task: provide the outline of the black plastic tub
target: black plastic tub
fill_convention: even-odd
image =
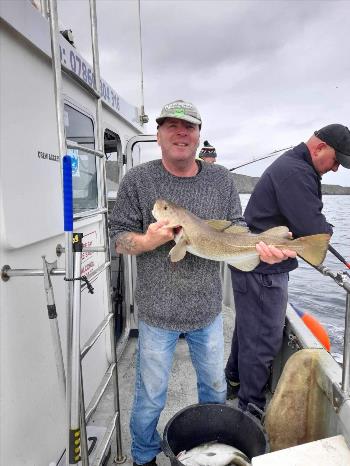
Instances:
[[[162,446],[164,452],[170,460],[172,466],[180,466],[183,464],[175,457],[178,453],[184,450],[189,450],[201,444],[214,441],[236,447],[250,458],[269,452],[269,445],[267,435],[259,421],[252,415],[237,408],[222,404],[196,404],[185,408],[179,412],[169,420],[164,430]]]

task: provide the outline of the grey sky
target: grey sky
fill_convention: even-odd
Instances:
[[[350,126],[350,25],[350,0],[223,0],[141,0],[144,69],[145,109],[151,120],[145,132],[151,133],[156,131],[154,120],[163,105],[178,98],[192,101],[199,108],[203,121],[201,143],[206,139],[217,148],[218,162],[230,168],[244,161],[306,140],[315,130],[329,123],[342,123]],[[140,87],[137,0],[97,0],[101,69],[102,75],[118,93],[131,103],[140,106]],[[91,55],[89,49],[88,2],[84,0],[60,0],[60,21],[73,30],[78,48],[88,60]],[[341,168],[337,173],[324,176],[323,182],[350,185],[350,171]],[[237,172],[258,176],[266,164],[261,162]]]

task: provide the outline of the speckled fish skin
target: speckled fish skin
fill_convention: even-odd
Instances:
[[[284,226],[276,227],[257,235],[250,233],[247,227],[236,225],[229,226],[230,222],[223,220],[203,220],[186,209],[171,202],[159,199],[155,203],[152,213],[156,220],[167,219],[169,222],[166,227],[181,227],[181,232],[175,237],[176,245],[170,252],[171,261],[176,262],[184,258],[187,251],[202,258],[218,261],[224,261],[243,271],[251,271],[259,264],[260,259],[255,246],[261,241],[281,249],[287,249],[295,251],[298,255],[314,266],[319,266],[323,261],[327,252],[330,234],[323,234],[311,235],[292,240],[289,236],[288,228]]]

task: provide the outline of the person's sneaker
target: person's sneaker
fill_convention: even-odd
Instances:
[[[229,400],[233,400],[237,398],[240,387],[240,382],[236,382],[228,379],[229,378],[226,378],[227,384],[227,392],[226,399]]]
[[[153,458],[153,459],[148,462],[144,463],[141,465],[137,464],[139,463],[133,462],[133,466],[157,466],[156,459],[156,457]]]

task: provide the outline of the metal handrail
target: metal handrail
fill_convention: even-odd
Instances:
[[[93,271],[92,272],[87,274],[86,276],[89,282],[92,283],[95,281],[102,272],[111,266],[111,263],[109,262],[105,262],[105,263],[98,267]],[[81,287],[81,291],[83,291],[87,286],[86,282],[85,284],[84,282]]]
[[[350,277],[348,273],[346,272],[333,272],[332,270],[325,266],[321,265],[322,266],[314,267],[322,274],[331,277],[338,285],[342,287],[349,293],[350,293]]]
[[[81,350],[81,359],[83,359],[97,341],[110,322],[113,317],[113,313],[109,313],[103,320],[95,330],[86,342]]]
[[[1,270],[1,277],[3,281],[7,281],[11,278],[13,277],[28,276],[41,276],[45,275],[43,269],[13,269],[8,265],[4,265]],[[55,275],[60,276],[65,275],[65,269],[59,268],[54,268],[50,270],[50,275]]]
[[[90,0],[91,35],[93,62],[96,90],[99,90],[101,81],[100,76],[99,54],[97,28],[96,0]],[[109,243],[108,226],[107,191],[106,170],[105,163],[106,159],[104,157],[100,159],[99,169],[100,168],[99,174],[102,187],[103,187],[100,199],[100,203],[107,211],[103,219],[103,233],[106,245],[105,258],[105,262],[111,262],[111,257]],[[112,375],[112,379],[114,399],[114,409],[117,414],[114,421],[119,423],[116,431],[116,441],[117,453],[116,460],[121,462],[123,458],[122,451],[122,443],[120,423],[119,389],[117,367]],[[102,109],[102,101],[100,96],[96,102],[97,141],[97,147],[101,152],[103,149]],[[113,318],[110,321],[110,334],[111,356],[111,363],[115,365],[117,360],[116,352],[115,333],[115,318],[113,314]],[[106,272],[107,290],[111,290],[111,278],[110,269]],[[110,292],[108,298],[108,303],[109,313],[114,314]],[[106,443],[110,441],[113,431],[112,429]]]
[[[105,373],[100,384],[101,388],[97,391],[95,393],[93,397],[90,402],[86,411],[86,421],[88,421],[96,409],[108,385],[112,378],[114,372],[116,368],[117,367],[115,363],[114,363],[109,366],[109,367]]]
[[[62,161],[66,151],[64,124],[64,112],[62,86],[62,73],[59,46],[59,32],[58,21],[57,0],[49,0],[49,14],[50,32],[52,59],[52,66],[54,78],[55,106],[56,112],[59,148],[59,153]],[[71,355],[71,338],[73,302],[73,270],[72,235],[72,231],[65,231],[65,243],[66,247],[65,264],[65,273],[68,280],[66,283],[66,305],[67,327],[67,355]],[[70,422],[71,415],[70,408],[70,393],[71,379],[69,369],[66,372],[66,419]],[[67,462],[70,452],[70,432],[68,432],[66,440],[67,444]]]
[[[4,282],[8,281],[11,277],[34,276],[44,276],[44,269],[13,269],[8,265],[4,265],[1,270],[1,277]],[[106,262],[89,274],[87,274],[89,281],[93,280],[102,272],[112,264],[110,262]],[[65,269],[52,267],[49,272],[49,275],[57,276],[61,276],[65,275]],[[92,248],[87,248],[86,250],[90,250],[92,252],[97,252]],[[87,286],[82,283],[82,290]],[[83,248],[83,252],[86,251]]]
[[[95,157],[103,158],[105,157],[105,153],[99,150],[93,149],[90,148],[70,140],[67,140],[67,148],[73,149],[77,149],[85,152],[90,155],[97,156]]]
[[[345,394],[350,397],[350,357],[349,353],[350,349],[350,292],[347,290],[346,303],[345,325],[344,334],[344,340],[343,361],[342,384],[342,388]]]
[[[113,433],[117,426],[117,422],[120,420],[120,416],[119,412],[116,412],[113,417],[108,426],[105,434],[99,445],[98,449],[96,450],[95,459],[92,466],[99,466],[102,464],[104,457],[106,451],[110,442]],[[121,460],[122,461],[126,460],[124,456]]]
[[[343,361],[342,372],[342,390],[346,396],[350,397],[350,275],[346,272],[334,272],[327,267],[322,265],[314,268],[322,274],[331,278],[340,286],[345,289],[347,293],[346,300],[346,310],[345,317],[344,336]]]
[[[100,245],[102,246],[95,246],[87,247],[83,247],[83,252],[105,252],[106,249],[105,246]],[[65,247],[60,244],[59,243],[56,247],[56,254],[59,255],[60,255],[65,252]]]
[[[126,164],[128,170],[132,167],[132,152],[135,145],[136,144],[142,142],[156,142],[157,140],[156,136],[154,135],[143,135],[145,134],[141,135],[134,136],[128,140],[125,150],[126,158]]]
[[[94,217],[98,215],[106,214],[108,211],[108,209],[104,207],[98,209],[92,210],[85,212],[77,213],[73,215],[74,221],[78,221],[84,219],[86,219]]]

